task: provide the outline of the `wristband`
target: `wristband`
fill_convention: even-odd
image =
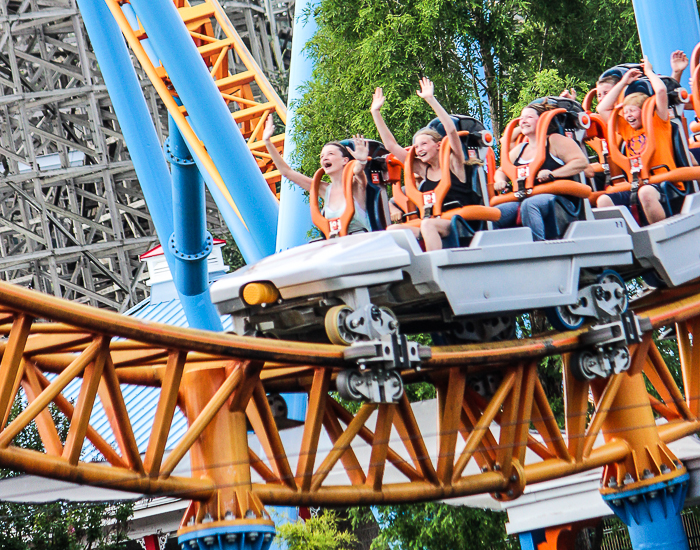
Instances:
[[[356,163],[357,162],[361,165],[366,165],[368,161],[366,160],[361,161],[356,159]]]

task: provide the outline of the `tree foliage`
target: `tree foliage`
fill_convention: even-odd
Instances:
[[[337,513],[331,510],[325,510],[320,514],[305,521],[300,519],[296,522],[279,525],[277,529],[277,538],[286,545],[287,550],[351,550],[357,541],[356,537],[350,533],[339,528]]]
[[[297,144],[296,164],[304,173],[312,174],[318,167],[318,155],[323,143],[358,133],[378,137],[368,111],[374,87],[382,86],[387,99],[382,113],[401,144],[409,144],[413,134],[434,116],[426,104],[415,95],[418,79],[426,75],[435,81],[435,94],[448,111],[471,115],[490,122],[497,137],[515,106],[542,88],[551,94],[555,84],[592,86],[602,71],[618,62],[639,60],[640,52],[631,0],[552,0],[544,3],[521,0],[362,0],[351,3],[340,0],[321,0],[314,10],[319,29],[306,50],[314,62],[314,71],[297,106],[294,138]]]
[[[20,504],[0,501],[0,547],[4,550],[114,550],[123,549],[127,539],[128,523],[133,513],[133,502],[104,503],[86,503],[54,502],[43,504]],[[33,421],[13,439],[13,445],[23,448],[41,451],[45,450],[36,425]],[[70,426],[68,419],[52,404],[49,409],[57,429],[60,440],[64,443]],[[24,409],[21,391],[14,402],[10,415],[10,422]],[[9,470],[0,470],[0,479],[19,475],[22,473]]]
[[[404,550],[451,550],[462,548],[472,550],[515,550],[519,548],[518,542],[505,534],[505,513],[439,503],[424,503],[420,504],[375,507],[374,513],[381,528],[378,536],[372,543],[372,550],[383,550],[389,548],[400,548]],[[353,513],[355,522],[361,521],[369,511],[356,509]]]

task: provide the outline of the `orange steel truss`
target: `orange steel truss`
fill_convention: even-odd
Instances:
[[[649,333],[633,347],[630,371],[593,382],[575,380],[566,364],[581,332],[553,333],[511,342],[433,348],[433,356],[419,372],[403,372],[406,382],[425,380],[435,385],[438,397],[438,424],[430,434],[423,433],[406,396],[394,404],[363,404],[352,414],[331,396],[337,372],[346,367],[342,347],[252,338],[169,327],[80,305],[0,282],[0,331],[7,337],[0,341],[0,414],[0,466],[52,478],[155,495],[166,494],[192,499],[182,529],[195,528],[202,520],[224,522],[233,517],[266,520],[264,505],[344,506],[433,500],[488,492],[502,501],[517,498],[527,485],[606,465],[605,484],[612,478],[627,489],[672,477],[684,470],[666,444],[700,430],[700,345],[693,337],[700,329],[700,284],[659,292],[634,303],[636,313],[648,317],[656,328],[676,323],[684,388],[679,389]],[[145,457],[139,454],[121,390],[122,383],[161,387],[160,397]],[[278,429],[266,395],[278,391],[308,393],[309,401],[302,437],[291,445]],[[539,358],[563,353],[565,426],[558,426],[536,370]],[[113,449],[88,422],[97,395],[105,410],[119,448]],[[13,439],[34,420],[46,451],[25,450],[12,445]],[[167,455],[165,445],[176,406],[188,417],[188,431]],[[468,377],[495,372],[501,382],[488,399],[470,388]],[[49,410],[51,402],[71,421],[66,441],[61,441]],[[86,438],[104,455],[105,463],[85,463],[79,458]],[[21,386],[29,402],[25,410],[10,422],[8,413]],[[82,379],[78,401],[70,404],[60,392],[75,378]],[[364,440],[371,456],[365,466],[351,443]],[[188,452],[192,472],[176,475],[176,469]],[[333,448],[321,456],[318,443],[327,435]],[[401,474],[401,481],[385,479],[389,465]],[[341,484],[330,473],[340,467],[348,478]],[[249,444],[248,430],[253,429],[259,455]],[[436,437],[437,449],[429,448],[427,436]],[[656,426],[659,415],[668,423]]]
[[[276,193],[276,184],[281,178],[261,138],[266,119],[276,113],[282,122],[286,125],[286,107],[248,50],[217,0],[207,0],[193,7],[185,0],[174,0],[179,13],[219,89],[223,99],[228,103],[235,103],[236,109],[231,113],[273,193]],[[134,31],[120,7],[128,0],[105,0],[111,12],[135,55],[181,132],[193,153],[200,159],[228,201],[233,205],[232,199],[218,171],[206,150],[189,124],[185,107],[177,104],[176,100],[178,93],[162,66],[155,66],[140,42],[148,38],[142,26]],[[245,67],[245,71],[232,73],[229,63],[229,52],[234,53]],[[282,154],[284,145],[284,134],[273,136],[272,141]],[[259,91],[260,99],[256,99],[252,85]]]

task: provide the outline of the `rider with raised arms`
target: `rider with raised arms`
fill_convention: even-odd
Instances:
[[[345,166],[353,157],[356,161],[353,170],[353,195],[355,212],[348,228],[348,233],[367,231],[371,231],[366,204],[366,194],[367,180],[364,169],[367,162],[369,149],[367,142],[361,134],[353,137],[354,151],[337,142],[329,142],[323,146],[320,156],[320,162],[331,183],[322,180],[319,189],[319,196],[324,197],[324,209],[323,214],[328,220],[340,217],[346,206],[342,177]],[[272,159],[282,176],[298,185],[306,191],[310,191],[313,179],[294,170],[286,163],[271,140],[275,130],[274,123],[271,116],[268,116],[263,134],[263,140]]]
[[[434,84],[427,78],[422,78],[420,82],[421,89],[417,93],[434,111],[444,128],[451,147],[450,165],[451,187],[444,200],[444,204],[457,201],[462,206],[478,203],[478,199],[466,182],[465,160],[459,135],[451,117],[434,97]],[[417,176],[423,180],[419,187],[422,192],[430,191],[436,188],[442,177],[439,154],[442,137],[438,132],[429,128],[423,128],[416,133],[413,138],[416,154],[414,169]],[[420,228],[402,225],[392,225],[387,229],[410,229],[416,237],[422,236],[426,251],[442,249],[442,238],[450,234],[450,221],[438,217],[422,219]],[[405,163],[408,153],[397,141],[387,126],[381,114],[381,108],[386,100],[381,88],[376,88],[370,110],[381,140],[388,151],[394,155],[401,163]],[[399,221],[401,213],[397,207],[391,205],[392,220]]]
[[[656,137],[655,152],[650,160],[651,166],[666,164],[668,158],[673,158],[672,143],[672,129],[669,117],[667,90],[662,80],[654,73],[650,61],[645,57],[643,63],[644,73],[648,78],[654,92],[656,107],[653,119]],[[642,123],[642,106],[650,96],[642,92],[635,92],[628,95],[623,101],[622,120],[619,126],[619,133],[626,145],[628,156],[640,155],[644,149],[647,137]],[[667,218],[661,202],[661,195],[658,185],[647,184],[639,187],[637,194],[639,202],[649,223],[654,223]],[[631,69],[625,73],[620,81],[598,106],[598,110],[608,118],[612,112],[620,93],[630,84],[640,79],[642,74],[638,69]],[[601,195],[597,201],[597,207],[607,207],[617,205],[630,207],[632,194],[630,190],[621,192]]]

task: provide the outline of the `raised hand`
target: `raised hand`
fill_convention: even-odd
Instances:
[[[644,56],[642,63],[643,70],[645,75],[648,76],[653,73],[653,69],[652,65],[647,56]]]
[[[681,50],[675,50],[671,55],[671,68],[673,73],[681,73],[688,67],[689,61],[687,55]]]
[[[561,92],[560,97],[576,100],[577,94],[576,90],[573,87],[569,90],[566,89]]]
[[[383,95],[383,91],[381,87],[377,87],[374,92],[371,106],[369,111],[375,112],[379,112],[385,101],[385,96]]]
[[[426,77],[423,77],[420,82],[421,89],[416,92],[418,96],[427,101],[434,96],[434,86],[433,82]]]
[[[363,135],[356,135],[352,137],[355,148],[354,152],[352,149],[348,148],[348,150],[355,159],[362,164],[366,164],[368,157],[369,149],[367,140],[365,139]]]
[[[637,80],[642,77],[642,72],[638,69],[635,68],[627,71],[622,77],[621,82],[626,85]]]
[[[272,115],[268,115],[266,120],[262,138],[264,142],[268,140],[273,136],[275,132],[275,127]]]

